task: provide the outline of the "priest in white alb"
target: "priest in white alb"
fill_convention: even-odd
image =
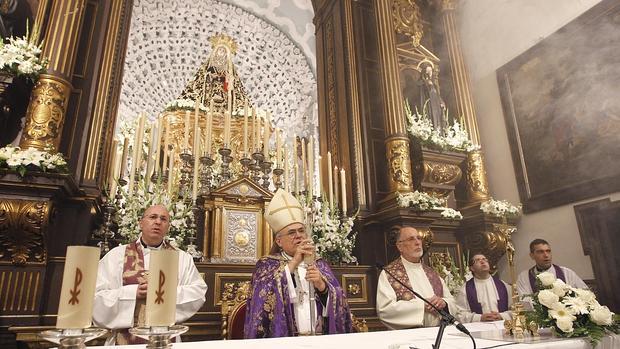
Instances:
[[[377,290],[376,308],[380,320],[390,329],[402,329],[418,327],[426,327],[439,326],[440,316],[434,309],[417,297],[398,282],[395,277],[427,299],[438,308],[456,315],[457,307],[454,299],[445,283],[434,270],[422,262],[423,250],[423,236],[413,227],[407,226],[393,228],[392,237],[401,256],[388,265],[380,274]],[[394,277],[388,275],[386,271],[390,272]]]
[[[469,267],[474,276],[462,286],[457,296],[457,304],[460,308],[458,313],[458,317],[461,322],[479,322],[503,320],[507,320],[511,319],[511,314],[510,307],[513,301],[509,295],[510,286],[499,278],[497,275],[490,276],[490,265],[485,255],[481,254],[475,254],[470,258]]]
[[[164,238],[170,229],[170,215],[167,209],[162,205],[155,205],[146,209],[139,223],[141,232],[137,240],[126,245],[121,245],[108,252],[99,262],[93,314],[93,321],[97,326],[114,330],[107,344],[134,344],[145,343],[141,339],[128,334],[128,329],[135,326],[144,326],[145,316],[145,303],[148,285],[146,274],[149,268],[150,254],[151,250],[174,249]],[[179,251],[179,264],[176,309],[176,323],[180,323],[190,318],[204,303],[207,286],[197,269],[191,256],[183,251]]]

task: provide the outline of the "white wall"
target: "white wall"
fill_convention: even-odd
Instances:
[[[497,199],[505,199],[514,203],[520,202],[496,77],[496,70],[581,14],[601,0],[463,0],[458,13],[461,39],[466,63],[469,70],[483,149],[486,159],[486,166],[491,194]],[[529,242],[538,236],[549,241],[552,247],[554,262],[568,267],[574,270],[584,279],[594,279],[590,257],[584,255],[573,208],[575,203],[522,216],[517,232],[513,238],[517,252],[515,257],[517,272],[533,265],[529,255]],[[620,192],[611,196],[612,200],[620,199]],[[502,272],[505,267],[504,263],[499,265]],[[592,198],[584,201],[591,201],[601,198]]]

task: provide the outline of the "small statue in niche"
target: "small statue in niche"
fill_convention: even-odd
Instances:
[[[420,103],[419,108],[424,111],[433,124],[434,128],[442,133],[447,126],[447,121],[445,118],[446,107],[439,90],[437,80],[434,76],[434,64],[430,61],[425,59],[418,64],[418,69],[420,72],[420,78],[418,82],[420,89]]]

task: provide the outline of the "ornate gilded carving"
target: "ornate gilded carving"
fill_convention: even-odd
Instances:
[[[47,252],[45,244],[45,231],[47,227],[52,203],[47,201],[13,200],[3,198],[0,202],[0,264],[24,265],[29,264],[42,264],[46,262],[47,256]]]
[[[423,35],[423,28],[420,11],[419,7],[414,0],[393,0],[393,12],[394,26],[396,31],[407,36],[411,37],[414,47],[418,46]]]
[[[499,261],[506,252],[508,247],[511,247],[510,236],[514,229],[514,226],[502,223],[493,223],[488,230],[471,232],[465,235],[464,242],[465,248],[469,250],[470,254],[481,253],[485,254],[489,260],[492,270],[495,270]]]
[[[250,281],[238,281],[236,282],[224,282],[223,288],[220,300],[224,303],[225,302],[239,302],[243,301],[247,299],[250,293]]]
[[[435,270],[439,270],[438,272],[442,278],[446,277],[444,270],[450,270],[452,265],[451,262],[451,257],[448,251],[444,252],[432,252],[429,256],[430,264]],[[446,269],[441,268],[437,268],[438,266],[442,266]]]
[[[329,148],[335,160],[335,164],[338,164],[339,154],[338,129],[338,119],[336,113],[337,108],[336,93],[335,51],[333,22],[330,20],[325,23],[326,38],[327,76],[327,114],[329,127],[328,128],[329,136],[328,140]]]
[[[419,233],[419,234],[423,239],[423,245],[424,251],[428,251],[430,248],[432,244],[434,239],[434,235],[431,229],[430,228],[420,227],[416,227],[416,229]]]
[[[349,284],[347,287],[347,296],[355,296],[361,293],[361,288],[359,284]]]
[[[458,0],[440,0],[440,4],[442,12],[443,11],[452,11],[456,10]]]
[[[408,138],[394,137],[386,141],[387,158],[389,163],[390,183],[390,187],[391,191],[410,192],[412,180],[411,173],[411,164],[409,156],[409,142]]]
[[[490,199],[486,173],[484,166],[483,156],[481,150],[468,152],[467,163],[467,187],[468,199],[469,203],[482,202]]]
[[[61,135],[68,101],[71,90],[71,84],[65,80],[52,75],[42,74],[36,84],[33,90],[26,114],[26,122],[20,143],[20,147],[25,148],[32,147],[41,150],[48,150],[57,151]]]

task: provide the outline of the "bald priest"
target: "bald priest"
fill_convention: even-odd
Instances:
[[[304,225],[304,212],[298,200],[288,192],[279,188],[266,210],[265,217],[274,233],[274,244],[269,255],[259,258],[252,276],[251,293],[246,314],[244,330],[244,338],[260,338],[294,336],[310,334],[314,324],[315,333],[330,334],[351,332],[352,327],[349,307],[343,291],[327,262],[319,258],[315,260],[315,249],[310,236],[311,229]],[[315,302],[310,301],[311,286],[314,290]],[[315,314],[314,320],[310,315]]]

